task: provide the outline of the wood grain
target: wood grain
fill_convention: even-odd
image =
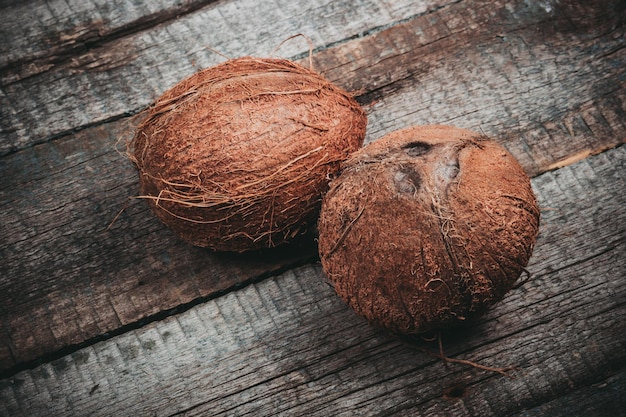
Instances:
[[[445,0],[431,0],[409,7],[410,1],[395,2],[391,9],[384,0],[334,1],[317,1],[299,2],[294,8],[285,2],[238,0],[227,2],[207,2],[206,7],[159,24],[161,19],[154,16],[154,26],[138,25],[135,30],[119,29],[138,20],[141,13],[152,16],[145,3],[135,6],[127,6],[125,1],[114,3],[104,17],[96,25],[90,20],[101,10],[96,4],[77,0],[71,2],[72,7],[63,0],[38,5],[33,13],[45,14],[44,24],[39,26],[36,21],[25,25],[32,28],[35,44],[49,38],[60,50],[51,49],[52,56],[33,60],[19,57],[28,54],[28,44],[17,48],[26,50],[0,69],[0,132],[5,138],[0,144],[0,154],[11,152],[69,133],[75,129],[133,114],[148,105],[168,88],[196,71],[225,60],[212,49],[231,57],[251,55],[268,55],[288,37],[305,32],[315,45],[323,47],[417,14],[421,14],[445,4]],[[309,47],[306,41],[297,39],[281,47],[280,53],[289,56],[306,53]],[[12,22],[24,22],[23,9],[14,7],[7,10],[3,32],[14,33]],[[173,15],[171,2],[158,2],[156,8],[162,8],[165,17]],[[80,45],[69,49],[66,39],[74,37]],[[119,30],[123,31],[117,35],[106,35]],[[96,36],[96,40],[90,41],[89,36]],[[35,49],[47,50],[42,46]]]
[[[609,392],[623,386],[626,361],[626,327],[621,317],[626,311],[625,216],[623,208],[626,197],[615,193],[626,185],[624,176],[625,146],[621,147],[533,179],[545,221],[531,265],[532,280],[514,290],[484,317],[464,328],[443,335],[447,355],[495,366],[516,364],[515,379],[455,364],[445,365],[413,347],[372,328],[343,304],[326,283],[319,265],[302,266],[198,305],[185,312],[85,348],[70,355],[1,381],[0,390],[5,416],[41,415],[42,410],[53,415],[271,415],[412,415],[510,415],[528,409],[536,414],[545,409],[558,417],[581,409],[553,399],[577,395],[590,411],[618,412],[624,401]],[[577,189],[584,189],[588,199],[579,199]],[[606,400],[595,408],[593,398]]]
[[[500,139],[516,156],[530,173],[535,174],[547,169],[555,161],[560,161],[580,152],[596,153],[623,143],[626,137],[626,109],[623,80],[626,57],[620,19],[624,20],[624,12],[615,14],[610,5],[568,3],[548,11],[536,4],[485,1],[457,3],[437,13],[421,16],[372,36],[361,42],[342,45],[337,51],[324,51],[319,56],[332,55],[333,65],[325,64],[327,77],[341,81],[348,89],[367,90],[359,97],[362,103],[371,103],[367,142],[404,126],[416,124],[449,124],[475,130]],[[571,20],[583,12],[586,20]],[[495,19],[499,23],[493,24],[486,20]],[[372,63],[371,56],[381,57]]]
[[[144,205],[128,198],[137,194],[136,175],[130,163],[115,149],[124,147],[117,142],[133,130],[128,117],[96,126],[3,156],[0,166],[1,265],[0,288],[0,369],[7,372],[28,364],[132,328],[248,282],[316,258],[313,241],[274,254],[239,257],[208,253],[181,243],[151,216]],[[392,129],[413,123],[453,123],[493,135],[512,152],[528,172],[535,176],[626,142],[623,75],[623,37],[616,36],[619,15],[609,14],[611,4],[585,3],[551,13],[542,8],[489,2],[443,4],[432,2],[388,10],[388,18],[410,17],[351,40],[332,45],[332,37],[324,41],[329,45],[314,53],[315,67],[350,89],[361,90],[359,98],[369,109],[368,142]],[[177,21],[141,30],[120,39],[110,39],[109,45],[151,31],[178,33],[186,26]],[[68,72],[61,67],[22,80],[27,83],[56,72],[64,77],[94,76],[98,71]],[[67,113],[81,100],[96,102],[73,90],[68,93]],[[132,64],[104,71],[107,78],[121,78]],[[161,67],[173,80],[180,63],[165,62]],[[109,89],[96,99],[108,108],[116,93]],[[487,12],[497,15],[499,26],[481,22]],[[176,48],[177,42],[154,45],[164,53]],[[183,20],[189,25],[201,18],[192,12]],[[341,3],[334,12],[340,20],[347,5]],[[292,45],[293,52],[301,51],[302,45]],[[134,111],[131,105],[119,111]],[[49,124],[40,128],[50,133]],[[578,19],[583,11],[588,19]],[[222,6],[234,8],[237,2]]]
[[[187,0],[181,1],[159,0],[148,3],[120,1],[78,1],[74,0],[64,1],[53,0],[44,3],[17,1],[9,5],[2,4],[2,11],[5,18],[0,28],[0,33],[5,42],[0,45],[0,66],[4,71],[8,68],[24,77],[47,71],[62,61],[82,53],[99,45],[140,31],[171,19],[193,12],[216,0]]]
[[[110,332],[114,332],[127,325],[138,325],[139,321],[264,276],[313,259],[316,252],[311,239],[268,253],[262,252],[249,255],[216,254],[181,242],[154,218],[143,203],[128,198],[138,193],[136,174],[130,163],[113,147],[120,130],[110,130],[110,124],[78,133],[71,141],[59,140],[41,147],[35,147],[6,158],[0,169],[0,176],[6,179],[0,191],[3,204],[0,208],[3,221],[0,227],[3,238],[0,248],[2,256],[1,296],[2,340],[0,354],[0,364],[3,369]]]
[[[222,58],[204,48],[207,44],[219,49],[222,41],[237,47],[223,52],[237,54],[252,46],[270,50],[305,25],[318,24],[321,32],[309,31],[308,36],[327,44],[353,35],[353,24],[334,29],[321,23],[346,19],[348,11],[365,28],[374,24],[373,15],[390,21],[434,7],[436,0],[411,8],[400,2],[380,15],[385,3],[365,2],[356,10],[347,2],[306,3],[309,9],[283,7],[282,31],[251,37],[259,27],[250,27],[248,41],[231,34],[234,29],[201,32],[214,40],[195,36],[210,21],[226,28],[238,20],[237,14],[262,13],[254,22],[260,26],[272,18],[272,8],[257,10],[257,3],[237,1],[210,6],[164,25],[156,25],[157,15],[170,16],[172,3],[157,3],[153,16],[144,9],[120,13],[130,6],[111,7],[96,43],[68,35],[68,26],[82,34],[85,27],[93,29],[89,7],[100,10],[96,3],[58,2],[38,6],[46,16],[44,27],[35,21],[24,22],[20,7],[9,8],[2,27],[11,29],[13,22],[23,22],[33,39],[75,39],[58,45],[58,50],[46,50],[45,54],[64,58],[52,67],[27,65],[28,74],[22,74],[26,62],[46,60],[19,43],[13,51],[25,50],[3,72],[4,93],[0,97],[26,107],[18,111],[9,104],[0,108],[3,116],[10,113],[0,146],[11,146],[15,131],[22,129],[26,148],[4,157],[0,166],[2,202],[2,276],[0,369],[4,370],[66,348],[140,323],[150,317],[190,303],[312,258],[316,251],[311,241],[271,254],[258,254],[246,257],[211,254],[179,242],[150,215],[143,204],[128,199],[137,193],[137,176],[128,161],[116,150],[117,142],[129,133],[129,118],[97,125],[56,139],[53,119],[58,117],[70,130],[98,123],[99,108],[114,109],[116,99],[133,100],[145,93],[144,106],[168,86],[199,67],[189,63],[197,58],[204,65]],[[156,51],[169,57],[159,64],[159,71],[135,71],[135,65],[114,55],[127,54],[149,60]],[[137,110],[137,104],[124,105],[103,117],[114,119]],[[55,139],[30,148],[38,130]],[[285,44],[286,51],[306,51],[306,42]],[[187,58],[181,44],[203,57]],[[133,89],[122,88],[112,80],[134,83]],[[132,46],[127,41],[132,38],[148,44]],[[155,27],[136,23],[147,19],[153,21]],[[55,109],[38,107],[51,100]],[[94,95],[94,84],[102,85],[102,92]],[[33,119],[23,124],[19,113]],[[313,20],[301,18],[310,14],[317,16]]]
[[[0,234],[0,416],[8,415],[411,415],[613,415],[624,409],[626,330],[622,319],[626,303],[624,189],[626,126],[624,6],[621,1],[524,1],[451,0],[405,1],[162,0],[150,2],[60,0],[15,2],[0,1]],[[282,41],[300,32],[312,39],[314,67],[336,83],[354,92],[369,114],[367,142],[410,124],[445,123],[482,131],[506,146],[530,173],[542,207],[541,236],[530,266],[534,279],[514,291],[482,320],[444,337],[447,354],[492,365],[518,364],[514,380],[454,364],[449,368],[415,348],[374,329],[355,316],[323,282],[312,235],[282,250],[246,255],[216,254],[181,243],[136,200],[137,174],[119,149],[132,129],[132,117],[168,87],[197,70],[223,60],[211,47],[231,56],[270,54]],[[308,42],[296,37],[274,53],[307,64]]]

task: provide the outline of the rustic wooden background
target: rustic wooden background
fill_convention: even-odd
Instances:
[[[5,1],[0,4],[0,416],[182,416],[203,415],[412,416],[416,415],[609,416],[626,410],[626,169],[626,65],[625,2],[617,0],[303,0]],[[449,124],[485,132],[510,150],[529,173],[542,210],[541,232],[529,269],[533,276],[481,319],[442,337],[447,355],[492,366],[516,365],[513,378],[455,363],[446,365],[419,349],[438,349],[433,343],[401,341],[369,326],[341,302],[324,280],[312,236],[282,249],[246,255],[215,253],[186,245],[152,217],[144,202],[131,198],[139,192],[136,172],[119,145],[132,130],[132,117],[168,88],[198,70],[225,60],[222,56],[279,56],[306,62],[309,46],[300,36],[272,52],[284,40],[300,32],[312,40],[314,68],[356,95],[369,117],[367,142],[409,124]]]

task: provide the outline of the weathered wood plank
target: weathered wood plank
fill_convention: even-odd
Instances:
[[[381,33],[375,30],[365,43],[358,39],[343,47],[342,54],[331,53],[329,64],[320,59],[319,66],[331,79],[351,89],[373,91],[366,100],[379,98],[408,84],[421,84],[427,76],[427,85],[408,97],[392,98],[401,108],[381,102],[388,111],[371,123],[370,137],[402,124],[422,122],[423,118],[460,123],[484,124],[489,119],[501,126],[500,132],[528,123],[529,116],[545,121],[582,103],[601,98],[620,86],[619,78],[624,66],[624,38],[617,35],[625,14],[613,2],[569,3],[548,9],[533,5],[475,1],[470,4],[463,2],[444,7],[438,1],[404,8],[401,15],[385,12],[382,4],[347,5],[343,4],[313,8],[317,20],[277,29],[271,37],[264,31],[254,39],[239,41],[237,36],[226,36],[238,25],[235,14],[240,13],[243,21],[248,9],[238,3],[211,6],[170,24],[112,41],[78,56],[70,62],[19,81],[19,76],[5,74],[4,79],[18,78],[4,88],[6,105],[0,123],[10,139],[3,153],[72,129],[136,111],[145,106],[166,88],[199,68],[214,64],[222,58],[206,49],[208,44],[232,56],[269,53],[282,39],[305,29],[317,46],[338,43],[354,34],[354,24],[346,24],[344,15],[353,8],[361,11],[354,18],[363,29],[393,26]],[[286,56],[305,52],[306,46],[303,41],[284,46]],[[457,112],[440,113],[437,104],[456,104]],[[201,31],[208,20],[220,25],[219,30]],[[460,103],[473,104],[473,118],[468,117]],[[416,16],[397,28],[391,23],[408,16]],[[265,16],[255,16],[261,28],[267,26]],[[333,22],[344,29],[339,33],[329,32]],[[494,15],[498,24],[484,21],[486,15]],[[397,124],[389,126],[388,114],[393,114]],[[516,101],[520,109],[509,109],[510,101]],[[255,34],[254,28],[245,27],[244,34]],[[515,77],[529,79],[524,84]],[[563,90],[572,96],[562,98]],[[371,15],[382,17],[372,22]]]
[[[122,0],[105,1],[99,0],[51,0],[44,3],[13,2],[9,4],[0,3],[0,8],[5,19],[0,23],[0,36],[5,42],[0,45],[0,71],[13,74],[12,80],[16,80],[44,72],[71,56],[133,34],[197,11],[206,6],[224,9],[224,16],[240,22],[239,26],[250,36],[257,31],[255,41],[268,36],[268,27],[256,26],[254,21],[260,17],[273,15],[273,19],[266,21],[278,26],[293,25],[292,19],[318,15],[326,19],[322,28],[326,35],[333,33],[337,34],[348,25],[354,28],[362,24],[363,19],[370,19],[370,25],[383,25],[450,4],[450,0],[432,0],[416,2],[379,0],[375,1],[330,2],[326,0],[310,1],[303,4],[280,0],[259,2],[237,1],[227,5],[211,5],[216,0],[161,0],[148,2],[129,2]],[[366,25],[358,27],[358,31],[365,32],[372,29]],[[313,25],[305,20],[306,29],[310,29]],[[368,16],[367,12],[378,12]]]
[[[624,164],[626,135],[625,40],[623,33],[625,10],[620,1],[564,2],[451,1],[397,2],[383,0],[295,2],[203,1],[125,3],[52,0],[45,3],[1,2],[0,45],[0,238],[0,368],[8,377],[0,381],[0,415],[153,414],[460,415],[550,415],[613,414],[624,409],[623,391],[626,359],[625,294]],[[369,108],[368,142],[393,129],[416,123],[451,123],[499,137],[531,174],[543,208],[542,234],[531,265],[535,279],[513,292],[487,316],[462,332],[445,336],[447,353],[494,365],[514,363],[522,368],[515,381],[454,365],[449,368],[373,329],[354,316],[323,283],[319,266],[304,266],[277,277],[270,276],[316,258],[314,244],[268,255],[234,256],[213,254],[182,244],[149,215],[143,204],[131,204],[108,231],[108,224],[136,191],[133,167],[113,149],[128,120],[124,120],[181,77],[221,59],[204,48],[208,45],[232,55],[269,52],[282,40],[300,31],[313,38],[315,67],[346,88],[359,90],[359,100]],[[301,39],[282,47],[281,55],[303,57],[308,47]]]
[[[209,2],[205,7],[157,26],[123,36],[105,37],[104,42],[69,51],[70,55],[57,62],[50,64],[50,58],[19,65],[6,66],[0,70],[1,101],[0,114],[0,133],[5,137],[0,144],[0,155],[27,147],[82,127],[123,116],[145,107],[166,89],[200,69],[224,60],[211,47],[231,57],[249,55],[268,55],[284,40],[300,32],[305,33],[314,43],[322,47],[354,37],[373,29],[436,8],[453,0],[431,0],[411,6],[412,2],[402,1],[390,9],[384,0],[334,1],[325,0],[300,2],[294,7],[285,2],[269,0],[262,4],[248,0],[235,0],[228,2]],[[63,46],[63,39],[74,30],[81,34],[89,23],[88,17],[77,17],[78,22],[72,22],[74,9],[80,1],[73,1],[71,9],[48,17],[53,29],[33,29],[35,37],[45,30],[44,39],[52,38],[54,44]],[[307,53],[309,46],[304,40],[296,40],[285,45],[280,52],[287,56]],[[66,7],[65,1],[52,2],[52,7]],[[142,12],[144,5],[131,12],[132,16]],[[93,9],[96,4],[86,3],[86,11]],[[11,8],[12,16],[17,16],[20,10]],[[138,21],[140,17],[132,17],[130,21]],[[48,9],[46,3],[39,8]]]
[[[108,231],[108,226],[128,203],[128,196],[136,194],[136,175],[129,162],[113,148],[123,126],[114,123],[83,131],[71,137],[14,154],[0,168],[0,176],[6,178],[0,189],[0,214],[4,220],[0,227],[3,237],[0,247],[3,274],[0,280],[0,299],[3,334],[0,350],[0,368],[5,369],[84,341],[141,321],[163,310],[168,310],[257,278],[316,257],[315,245],[310,240],[302,246],[274,253],[265,258],[260,255],[245,257],[209,253],[180,242],[163,226],[154,219],[142,203],[132,202]]]
[[[621,372],[608,378],[604,381],[597,382],[590,386],[585,386],[564,396],[524,411],[515,415],[521,417],[535,417],[563,415],[570,410],[570,415],[597,416],[599,417],[615,415],[623,412],[626,408],[626,398],[619,393],[626,392],[626,372]]]
[[[583,157],[620,144],[626,140],[626,100],[622,80],[626,69],[626,41],[621,34],[625,11],[614,11],[610,3],[569,2],[548,8],[548,3],[477,2],[459,2],[436,13],[417,17],[359,42],[347,43],[331,51],[323,51],[315,57],[323,62],[326,76],[339,80],[349,89],[366,90],[359,100],[373,103],[369,112],[368,141],[411,124],[450,124],[482,131],[491,136],[510,137],[506,144],[524,164],[530,173],[538,173],[555,163],[579,154]],[[484,22],[493,18],[499,23]],[[326,63],[325,54],[332,55]],[[380,57],[378,62],[371,57]]]
[[[71,140],[61,140],[23,151],[19,158],[6,158],[0,168],[0,175],[5,181],[0,185],[1,241],[0,314],[2,318],[0,366],[3,370],[18,363],[109,332],[195,300],[314,258],[316,251],[311,240],[277,251],[240,256],[214,253],[182,243],[154,218],[143,203],[129,202],[128,197],[137,194],[136,173],[132,166],[115,148],[120,126],[105,125],[76,134]],[[116,215],[127,206],[126,210],[116,219]]]
[[[379,100],[371,112],[368,140],[408,124],[447,123],[483,130],[489,134],[499,136],[535,129],[520,145],[522,151],[530,146],[539,148],[538,154],[557,153],[534,162],[534,172],[540,172],[542,163],[564,160],[573,155],[593,154],[616,145],[624,138],[624,94],[621,79],[624,71],[625,53],[623,37],[618,36],[624,14],[611,3],[586,4],[585,9],[575,3],[548,10],[520,5],[513,9],[509,5],[477,2],[455,4],[431,14],[421,15],[383,31],[316,54],[317,66],[331,78],[350,89],[364,91],[361,101]],[[61,117],[66,124],[73,118],[66,111],[85,117],[84,106],[114,108],[121,89],[114,85],[119,82],[140,84],[131,90],[153,97],[166,87],[194,69],[185,61],[186,70],[181,73],[180,62],[165,61],[159,65],[159,73],[169,73],[169,82],[154,81],[158,74],[134,71],[135,75],[129,77],[127,65],[137,69],[136,64],[120,62],[105,51],[78,59],[101,61],[92,68],[88,65],[75,71],[61,67],[41,75],[55,78],[56,82],[92,86],[89,77],[112,81],[102,84],[103,92],[97,96],[81,95],[78,113],[70,95],[67,107],[45,113],[44,117]],[[169,56],[190,42],[176,37],[154,48]],[[21,85],[21,97],[33,95],[32,105],[37,106],[49,99]],[[481,25],[485,7],[493,14],[505,16],[495,25]],[[47,120],[26,124],[15,119],[7,134],[34,125],[48,127]],[[132,104],[107,115],[110,119],[135,111],[142,106]],[[548,143],[570,140],[571,146],[566,152],[559,145],[551,149]],[[606,143],[588,145],[588,135],[607,138]],[[64,131],[103,119],[90,118],[67,127]],[[587,17],[572,28],[575,11]],[[121,44],[126,54],[132,55],[137,46]],[[172,27],[168,31],[188,33],[189,27]],[[10,94],[4,96],[6,113],[11,109]],[[40,80],[36,85],[44,86],[44,95],[49,93],[49,83]],[[139,73],[152,81],[135,80]],[[107,68],[108,59],[115,61],[114,68]],[[42,111],[31,108],[33,118]],[[459,20],[458,16],[474,16],[469,18]],[[123,98],[133,100],[132,93]],[[59,86],[58,91],[68,90]]]
[[[149,317],[197,300],[314,257],[316,248],[309,244],[302,252],[280,253],[267,260],[259,256],[246,259],[210,254],[179,242],[149,215],[144,205],[132,204],[108,231],[107,227],[136,191],[136,177],[130,164],[114,150],[115,143],[125,130],[127,121],[108,123],[3,157],[0,167],[0,217],[0,268],[0,318],[2,325],[0,369],[8,368],[129,326],[137,326]],[[542,52],[544,61],[559,60],[569,63],[570,75],[584,85],[595,83],[600,94],[582,99],[570,91],[576,86],[547,66],[511,53],[501,39],[477,24],[480,8],[472,13],[455,4],[430,15],[414,17],[401,24],[320,51],[314,55],[316,66],[355,88],[390,73],[390,78],[363,91],[362,101],[381,100],[369,107],[370,125],[368,140],[402,124],[393,120],[397,115],[402,123],[451,122],[499,135],[502,143],[509,148],[529,172],[536,174],[625,142],[624,86],[611,90],[605,80],[615,81],[623,69],[605,72],[606,80],[577,63],[576,56],[585,62],[598,58],[598,53],[620,44],[607,38],[612,20],[592,27],[583,19],[580,31],[557,36],[551,42],[558,53],[551,53],[533,33],[532,19],[548,16],[540,10],[527,12],[521,25],[509,18],[501,36],[516,38],[525,57]],[[476,19],[465,31],[478,37],[475,47],[465,32],[453,34],[441,25],[451,25],[449,17],[458,15]],[[556,86],[549,89],[561,107],[559,111],[547,111],[541,93],[544,80],[550,76]],[[455,99],[428,99],[421,110],[414,111],[414,97],[424,97],[423,90],[434,93],[449,90]],[[410,83],[398,68],[413,68],[415,61],[432,69],[423,74],[417,71],[407,79],[421,79],[419,84]],[[592,63],[598,71],[624,60],[619,49],[607,59]],[[491,109],[478,106],[479,98],[499,93],[502,104]],[[495,81],[485,87],[474,74],[485,69]],[[516,100],[517,84],[536,92],[521,101]],[[454,41],[462,55],[450,65],[441,59],[455,50]],[[510,84],[502,81],[509,68],[516,77]],[[485,122],[475,120],[475,111],[484,112]],[[353,76],[360,73],[363,77],[360,82]],[[523,120],[514,115],[527,114]],[[356,53],[362,54],[353,64]]]
[[[443,337],[448,355],[492,365],[515,364],[520,368],[512,379],[455,364],[450,367],[370,327],[343,304],[324,282],[319,265],[304,266],[197,305],[185,312],[85,348],[59,359],[0,381],[0,395],[3,415],[234,415],[372,415],[505,415],[545,409],[563,417],[581,409],[554,399],[580,394],[587,412],[621,411],[621,394],[610,390],[623,385],[626,361],[626,324],[622,318],[626,311],[626,215],[624,205],[626,147],[622,146],[556,171],[546,173],[533,180],[542,211],[544,225],[530,266],[534,278],[513,291],[483,318]],[[604,403],[594,404],[592,398],[604,398]]]
[[[0,36],[4,41],[0,46],[0,71],[9,69],[22,77],[28,76],[47,70],[72,55],[76,55],[96,45],[136,32],[198,9],[216,0],[161,0],[148,2],[109,1],[95,0],[87,1],[67,0],[54,0],[45,2],[33,2],[17,1],[7,5],[0,4],[4,20],[0,25]]]

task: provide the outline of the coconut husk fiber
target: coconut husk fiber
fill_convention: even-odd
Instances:
[[[356,152],[343,164],[343,171],[333,182],[323,201],[319,222],[319,250],[323,268],[338,294],[358,313],[374,324],[394,332],[408,334],[426,332],[452,326],[480,314],[503,297],[514,285],[529,261],[538,232],[540,213],[528,177],[513,156],[497,143],[471,131],[448,126],[424,126],[409,128],[391,133]]]
[[[139,169],[141,192],[158,218],[172,229],[183,239],[195,245],[220,250],[239,252],[278,245],[303,232],[316,221],[322,195],[327,189],[329,179],[337,173],[341,162],[351,153],[362,146],[366,124],[366,115],[352,96],[313,71],[287,60],[245,57],[227,61],[194,74],[163,94],[146,112],[129,146],[129,153]]]

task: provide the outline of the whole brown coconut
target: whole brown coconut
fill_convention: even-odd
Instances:
[[[322,194],[327,190],[329,178],[337,173],[341,161],[363,144],[367,117],[352,96],[313,71],[286,60],[245,57],[231,60],[194,74],[163,94],[148,111],[130,143],[129,153],[139,169],[141,190],[157,217],[176,232],[181,238],[195,245],[220,250],[241,251],[277,245],[304,231],[317,217]]]
[[[342,173],[335,179],[323,200],[319,223],[319,250],[323,267],[338,294],[358,313],[374,324],[398,333],[419,333],[451,326],[481,312],[500,299],[513,286],[528,262],[538,233],[540,213],[528,177],[515,159],[501,146],[471,131],[445,126],[411,127],[392,133],[362,148],[345,162]]]

